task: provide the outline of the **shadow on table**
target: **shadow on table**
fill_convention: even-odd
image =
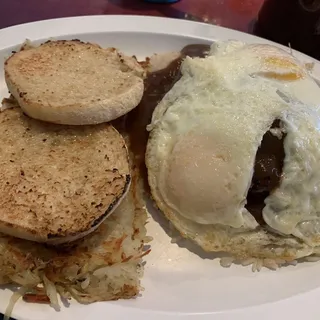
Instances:
[[[154,10],[166,17],[174,18],[185,19],[202,22],[203,20],[200,18],[196,17],[176,8],[169,4],[158,4],[146,3],[140,0],[140,1],[125,0],[121,1],[115,0],[109,0],[109,2],[116,6],[120,8],[125,8],[135,13],[142,15],[147,15],[150,11]]]

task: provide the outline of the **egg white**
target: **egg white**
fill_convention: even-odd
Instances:
[[[303,65],[287,52],[270,45],[249,45],[236,41],[214,43],[207,58],[186,58],[181,67],[182,77],[158,105],[148,128],[151,132],[148,144],[146,158],[151,191],[156,203],[182,234],[194,240],[205,249],[211,251],[236,251],[232,246],[244,242],[247,249],[236,248],[237,252],[249,252],[269,256],[263,248],[271,242],[278,251],[276,255],[300,256],[312,254],[312,248],[320,244],[320,108],[320,89]],[[284,144],[285,156],[281,185],[265,201],[263,216],[271,231],[282,234],[282,238],[262,232],[255,219],[245,208],[247,193],[251,183],[255,157],[263,136],[275,119],[281,119],[286,133]],[[294,239],[291,235],[304,240],[305,245]],[[291,249],[295,252],[288,254]]]

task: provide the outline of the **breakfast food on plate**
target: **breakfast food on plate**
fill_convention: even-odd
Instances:
[[[145,245],[149,240],[145,227],[147,218],[139,169],[132,154],[129,132],[123,124],[125,117],[120,117],[138,105],[143,93],[145,70],[134,58],[124,56],[115,49],[103,49],[97,45],[75,41],[50,41],[35,48],[29,43],[25,44],[19,52],[15,52],[5,63],[5,78],[11,94],[10,99],[4,99],[0,117],[1,152],[0,157],[0,188],[3,195],[0,201],[0,284],[15,284],[21,288],[13,295],[6,314],[10,314],[17,299],[22,296],[28,302],[49,303],[59,309],[58,295],[85,303],[134,297],[141,291],[140,278],[143,272],[142,257],[150,251]],[[117,121],[105,123],[117,117]]]
[[[73,298],[82,303],[131,298],[141,292],[140,279],[143,273],[142,258],[151,251],[144,246],[150,240],[146,235],[145,225],[147,220],[141,182],[133,157],[130,159],[131,183],[128,193],[124,190],[128,186],[128,159],[124,141],[110,124],[103,124],[92,126],[72,127],[46,123],[31,119],[21,113],[20,109],[9,109],[0,113],[3,126],[2,139],[7,143],[3,146],[0,173],[7,176],[3,184],[9,194],[6,205],[11,202],[11,207],[16,217],[10,231],[15,237],[2,233],[0,237],[0,284],[14,284],[20,286],[20,290],[13,294],[6,313],[9,316],[16,301],[21,295],[26,302],[49,303],[58,310],[58,294],[66,298]],[[55,246],[17,238],[21,235],[19,227],[29,224],[29,219],[34,222],[34,239],[43,231],[39,226],[54,228],[62,221],[71,228],[85,220],[93,208],[110,208],[108,217],[104,217],[104,211],[97,212],[101,219],[98,227],[90,225],[90,233],[78,240],[61,244],[67,240],[68,235],[64,234],[65,238],[56,238]],[[57,216],[48,210],[52,204],[55,209],[65,209]],[[122,132],[128,146],[131,146],[126,132]],[[33,144],[45,150],[39,150],[37,155]],[[12,135],[12,147],[9,142],[9,130]],[[1,218],[6,217],[9,211],[1,213]],[[89,164],[85,164],[80,161],[84,157]],[[22,143],[21,134],[26,139],[25,144]],[[32,212],[25,211],[25,207],[31,208]],[[38,214],[38,222],[32,214]],[[24,148],[30,148],[29,152],[24,152]],[[108,168],[112,162],[114,167]],[[27,193],[23,192],[26,185]],[[10,150],[4,152],[4,147]],[[47,197],[46,202],[41,197]],[[43,213],[40,209],[47,209]],[[26,132],[21,132],[22,127]],[[110,215],[112,208],[114,212]]]
[[[124,139],[111,124],[103,124],[79,127],[58,125],[35,120],[23,114],[20,108],[13,108],[0,112],[0,134],[1,138],[0,155],[0,188],[2,195],[0,202],[0,232],[33,241],[55,244],[73,241],[80,238],[96,229],[124,198],[129,187],[131,179],[129,165],[128,153]]]
[[[54,308],[59,309],[58,294],[66,298],[73,298],[82,303],[130,298],[135,296],[141,291],[140,280],[143,272],[142,257],[149,252],[144,246],[147,241],[145,226],[147,217],[143,205],[138,178],[133,173],[133,180],[129,191],[126,197],[116,209],[113,215],[109,216],[95,231],[83,238],[68,245],[53,247],[1,234],[0,239],[0,284],[14,284],[22,287],[13,296],[6,312],[9,316],[17,299],[22,296],[25,301],[36,303],[50,303]]]
[[[181,77],[156,107],[149,126],[150,134],[147,148],[146,159],[151,193],[158,207],[184,237],[191,239],[207,251],[220,251],[228,253],[230,257],[223,259],[222,264],[228,267],[234,260],[245,264],[253,264],[254,270],[264,266],[275,268],[286,263],[295,263],[297,259],[305,257],[316,259],[319,254],[320,212],[320,133],[319,128],[320,112],[319,108],[320,90],[304,65],[287,52],[271,45],[247,44],[235,41],[213,43],[207,58],[187,58],[182,62]]]
[[[320,182],[319,110],[320,90],[305,66],[285,51],[269,45],[250,45],[235,41],[219,42],[212,45],[190,45],[177,52],[155,55],[140,63],[134,58],[124,56],[115,49],[104,49],[96,45],[74,41],[50,41],[37,47],[26,45],[5,62],[5,77],[12,97],[4,101],[5,107],[0,114],[1,153],[0,158],[0,188],[3,194],[0,203],[0,284],[15,284],[21,287],[13,296],[7,311],[9,315],[18,296],[29,302],[46,302],[59,309],[58,295],[85,303],[134,297],[139,293],[143,256],[149,253],[145,225],[147,220],[144,192],[148,187],[158,207],[184,237],[191,239],[207,251],[223,251],[231,256],[221,260],[225,267],[238,260],[243,264],[253,264],[257,270],[263,265],[272,268],[304,258],[317,259],[319,254]],[[149,186],[142,182],[148,177]]]
[[[29,46],[24,50],[14,53],[5,63],[5,79],[9,90],[26,114],[35,119],[61,124],[78,125],[95,124],[110,121],[125,114],[137,106],[142,97],[144,88],[143,81],[144,70],[134,58],[123,55],[114,48],[105,49],[95,44],[85,43],[78,40],[66,41],[49,41],[37,47]]]

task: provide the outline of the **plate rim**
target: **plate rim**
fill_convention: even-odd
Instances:
[[[230,40],[240,38],[245,41],[252,42],[270,43],[287,50],[288,48],[262,38],[236,30],[209,24],[180,19],[162,17],[135,15],[95,15],[93,16],[77,16],[43,20],[10,26],[0,30],[0,51],[19,45],[25,40],[24,34],[28,32],[33,36],[32,41],[77,34],[87,34],[122,32],[146,32],[145,26],[148,26],[147,33],[153,34],[176,35],[182,37],[190,37],[202,40],[214,41],[219,38],[219,34],[223,33],[226,37],[230,36]],[[113,303],[106,308],[103,302],[96,304],[97,308],[102,312],[108,309],[114,320],[120,319],[129,314],[133,320],[149,320],[151,314],[155,320],[190,318],[188,319],[215,320],[228,320],[236,316],[238,320],[253,320],[259,316],[259,320],[265,320],[282,316],[290,316],[291,320],[297,320],[307,316],[315,316],[308,319],[316,319],[318,297],[320,297],[320,288],[282,300],[245,308],[221,311],[216,313],[183,314],[136,309]],[[307,62],[315,62],[316,76],[320,73],[320,62],[315,59],[297,51],[292,50],[299,58]],[[96,315],[91,314],[82,319],[100,318],[98,310]],[[14,310],[13,316],[17,317],[19,313]],[[18,316],[22,320],[32,320],[27,318]],[[125,23],[118,23],[125,18]],[[56,314],[46,320],[60,315]]]
[[[14,46],[21,42],[17,40],[26,38],[20,35],[32,28],[32,32],[36,35],[43,35],[36,39],[52,37],[52,33],[46,28],[55,26],[54,34],[59,33],[53,37],[66,36],[69,34],[85,34],[107,32],[128,32],[127,26],[129,23],[131,28],[130,32],[141,32],[172,35],[176,35],[184,37],[195,37],[202,40],[213,40],[213,32],[218,30],[222,32],[248,38],[257,39],[263,43],[270,43],[287,50],[289,50],[309,60],[320,63],[318,60],[294,49],[291,49],[285,46],[249,33],[225,27],[212,24],[184,19],[157,16],[137,15],[123,15],[111,14],[109,15],[93,15],[73,16],[58,18],[48,19],[24,23],[7,27],[0,29],[0,50]],[[142,30],[138,23],[148,24],[148,31]],[[108,30],[102,30],[101,27],[106,25],[106,21],[114,24],[108,25]],[[125,19],[125,23],[119,25],[119,19]],[[200,35],[201,31],[207,35]],[[65,26],[70,29],[66,32]],[[161,24],[161,29],[157,27]],[[174,24],[175,28],[171,28]],[[37,26],[37,30],[33,28]],[[69,30],[75,30],[72,32]],[[189,27],[194,26],[194,28]]]

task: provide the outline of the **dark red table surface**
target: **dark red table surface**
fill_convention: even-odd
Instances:
[[[257,16],[259,10],[264,0],[182,0],[179,2],[171,5],[163,4],[153,4],[147,3],[142,0],[0,0],[0,29],[13,25],[40,20],[71,16],[88,15],[128,14],[162,16],[176,18],[188,19],[206,22],[227,27],[238,30],[250,32],[252,23]]]

